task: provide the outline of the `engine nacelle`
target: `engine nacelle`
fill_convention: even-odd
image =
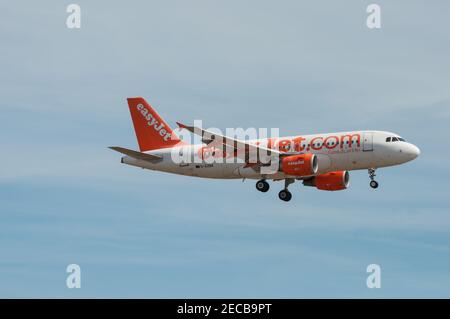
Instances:
[[[281,171],[288,175],[299,176],[304,176],[313,175],[317,173],[318,169],[318,160],[315,154],[308,153],[308,154],[293,155],[282,158],[281,163]]]
[[[304,186],[315,186],[317,189],[331,191],[343,190],[349,187],[349,175],[348,171],[334,171],[336,172],[331,172],[319,175],[316,176],[308,180],[303,181]]]

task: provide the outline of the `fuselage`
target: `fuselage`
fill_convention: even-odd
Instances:
[[[413,160],[420,154],[420,150],[414,145],[407,142],[397,134],[384,131],[353,131],[345,132],[305,135],[282,137],[274,139],[266,139],[248,140],[250,144],[263,146],[270,149],[275,149],[281,152],[293,152],[297,154],[312,153],[317,156],[319,165],[316,175],[337,171],[346,171],[384,167],[398,165]],[[226,154],[222,149],[202,144],[188,144],[181,142],[175,146],[145,152],[145,153],[160,156],[161,160],[153,162],[142,160],[127,156],[122,158],[122,162],[131,165],[148,169],[183,175],[207,178],[234,179],[248,178],[253,179],[274,179],[299,178],[299,176],[290,176],[279,170],[270,174],[264,174],[233,154]],[[189,161],[174,161],[174,154],[181,156],[188,154]]]

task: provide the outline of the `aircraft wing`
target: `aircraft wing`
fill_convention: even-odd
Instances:
[[[152,162],[158,162],[162,160],[162,157],[157,155],[149,154],[136,151],[133,150],[120,147],[108,147],[113,150],[131,157],[137,159]]]
[[[245,141],[240,140],[221,135],[198,127],[185,125],[181,123],[177,122],[178,126],[187,130],[201,137],[203,142],[211,146],[214,145],[223,145],[236,151],[246,156],[249,154],[264,154],[270,157],[283,155],[285,155],[277,150],[271,149],[260,145],[251,144]]]

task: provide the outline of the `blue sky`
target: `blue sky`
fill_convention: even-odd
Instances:
[[[82,29],[69,31],[65,25],[67,1],[5,2],[0,3],[0,77],[1,115],[0,138],[2,149],[0,173],[0,297],[416,297],[450,297],[450,262],[449,147],[445,144],[450,116],[450,29],[448,1],[377,1],[382,10],[382,29],[370,31],[365,25],[367,1],[282,1],[135,1],[130,4],[105,1],[77,1],[82,11]],[[351,188],[343,192],[323,192],[297,184],[291,185],[293,200],[287,204],[276,198],[280,183],[273,183],[270,193],[257,193],[253,182],[205,180],[146,171],[120,164],[120,156],[106,146],[137,147],[126,102],[128,96],[144,96],[170,124],[201,119],[206,127],[279,127],[282,135],[365,129],[393,130],[420,147],[422,154],[417,160],[402,166],[378,170],[379,190],[369,189],[367,171],[351,172]],[[82,289],[66,288],[66,265],[74,263],[82,266]],[[382,289],[366,288],[366,266],[373,263],[382,266]]]

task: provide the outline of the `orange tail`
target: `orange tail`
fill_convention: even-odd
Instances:
[[[180,142],[180,140],[168,125],[146,101],[141,97],[136,97],[127,99],[133,123],[139,146],[141,152],[157,149],[172,147]]]

